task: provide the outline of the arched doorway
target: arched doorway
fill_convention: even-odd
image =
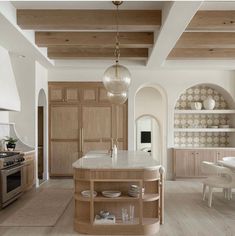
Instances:
[[[148,132],[142,135],[151,135],[151,155],[161,164],[165,166],[167,165],[167,161],[165,157],[166,157],[166,103],[166,97],[163,91],[156,85],[146,85],[138,90],[135,97],[135,117],[136,125],[135,132],[136,150],[140,149],[141,143],[141,132]],[[140,130],[139,124],[142,128],[146,125],[145,130]],[[143,137],[143,143],[145,141]],[[149,127],[147,127],[149,123]]]
[[[38,98],[37,117],[37,125],[37,149],[38,153],[37,157],[37,173],[38,181],[39,185],[44,182],[47,178],[47,165],[48,167],[47,160],[47,110],[47,102],[46,95],[43,89],[42,88],[39,92]]]

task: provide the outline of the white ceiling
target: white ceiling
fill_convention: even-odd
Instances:
[[[12,1],[12,4],[18,9],[113,9],[115,8],[111,1]],[[120,7],[120,9],[140,9],[144,10],[150,9],[148,10],[157,9],[162,9],[163,3],[162,1],[125,1]]]

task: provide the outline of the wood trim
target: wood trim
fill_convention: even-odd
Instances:
[[[234,60],[235,58],[235,48],[174,48],[169,55],[167,59],[170,60],[179,60],[177,59],[185,60],[196,59],[205,60],[209,59],[218,60],[224,59],[225,60]]]
[[[48,57],[52,59],[77,59],[82,58],[86,59],[95,58],[113,58],[115,57],[114,52],[115,48],[82,48],[74,46],[72,47],[62,46],[60,46],[55,47],[48,47]],[[148,57],[148,48],[122,48],[121,51],[121,57],[127,59],[147,59]]]
[[[187,28],[187,30],[206,30],[210,31],[215,30],[235,30],[235,11],[198,11],[193,18]]]
[[[182,35],[175,46],[175,48],[222,48],[220,49],[229,48],[235,48],[235,32],[186,32],[182,34]]]
[[[112,32],[35,32],[35,42],[39,47],[60,46],[69,46],[90,47],[113,48],[115,44],[116,33]],[[152,32],[120,32],[119,36],[120,38],[120,48],[147,48],[152,46],[154,42],[154,36]]]
[[[22,29],[26,29],[55,30],[116,30],[116,10],[45,10],[17,9],[17,23]],[[153,31],[159,28],[161,24],[161,10],[119,10],[119,30],[130,30],[134,31],[138,30],[149,31]]]

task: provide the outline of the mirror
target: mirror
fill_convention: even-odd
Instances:
[[[161,158],[160,159],[161,151],[161,146],[160,131],[159,124],[156,118],[150,115],[144,115],[136,119],[136,150],[148,152],[154,159],[160,162]]]

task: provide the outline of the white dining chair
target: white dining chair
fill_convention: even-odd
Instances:
[[[216,165],[216,163],[203,161],[201,166],[202,170],[202,172],[212,175],[203,180],[203,200],[207,199],[206,198],[206,190],[207,186],[209,188],[208,205],[210,208],[212,204],[213,187],[214,188],[219,188],[223,189],[226,198],[229,200],[231,199],[231,189],[235,187],[235,175],[229,168]]]
[[[225,161],[234,161],[235,163],[235,157],[223,157],[222,160]]]

